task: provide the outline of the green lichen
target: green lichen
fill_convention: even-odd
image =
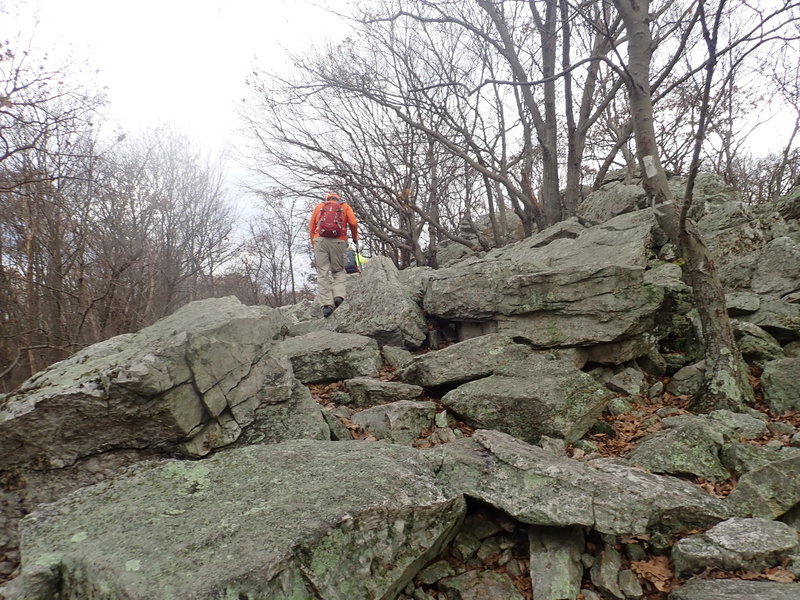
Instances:
[[[35,562],[36,565],[42,567],[49,568],[57,566],[61,564],[64,556],[60,553],[52,552],[50,553],[44,553],[37,558]]]
[[[125,570],[128,572],[136,572],[141,570],[141,561],[137,559],[134,559],[126,561],[125,566]]]
[[[553,484],[553,480],[551,478],[537,474],[531,471],[526,471],[523,476],[523,481],[524,489],[531,490],[545,488]]]

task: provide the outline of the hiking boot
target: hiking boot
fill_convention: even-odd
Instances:
[[[323,317],[327,318],[331,316],[335,308],[329,305],[325,305],[322,307]]]
[[[334,303],[335,307],[338,307],[343,303],[344,299],[343,297],[337,296],[335,297],[334,298]]]

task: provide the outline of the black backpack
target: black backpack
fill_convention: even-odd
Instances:
[[[318,231],[322,237],[331,238],[337,238],[341,236],[345,233],[345,226],[343,212],[342,203],[337,201],[326,201],[321,210],[318,225]]]

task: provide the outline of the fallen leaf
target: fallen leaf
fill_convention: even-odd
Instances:
[[[795,582],[796,578],[794,574],[786,569],[778,567],[767,569],[764,573],[764,577],[769,580],[780,583],[791,583]]]
[[[672,588],[672,583],[674,576],[673,570],[670,564],[669,559],[665,556],[653,556],[646,560],[640,561],[632,561],[630,566],[632,571],[642,580],[650,583],[660,592],[669,592]]]

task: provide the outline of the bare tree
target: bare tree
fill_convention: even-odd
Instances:
[[[299,298],[299,287],[296,280],[297,274],[303,271],[301,267],[303,251],[302,240],[306,240],[306,227],[309,213],[304,202],[296,196],[288,193],[283,188],[272,188],[265,191],[253,190],[263,202],[250,221],[245,242],[240,250],[233,270],[243,275],[247,285],[249,300],[254,303],[278,306],[297,302]]]
[[[673,197],[660,159],[654,122],[650,76],[653,44],[650,31],[651,7],[649,1],[613,0],[624,21],[627,34],[628,52],[625,66],[638,158],[641,165],[644,187],[654,203],[657,221],[683,257],[701,319],[706,350],[706,363],[704,389],[696,402],[698,408],[708,410],[719,408],[740,408],[751,394],[743,361],[735,343],[725,304],[724,293],[711,256],[696,228],[686,217],[691,205],[693,181],[699,164],[700,143],[704,137],[714,69],[719,50],[719,39],[725,0],[719,0],[710,16],[704,3],[698,3],[694,8],[706,42],[705,81],[696,135],[698,142],[695,147],[692,167],[682,205],[678,205]],[[763,26],[775,17],[792,18],[788,13],[797,7],[788,2],[764,16]]]

